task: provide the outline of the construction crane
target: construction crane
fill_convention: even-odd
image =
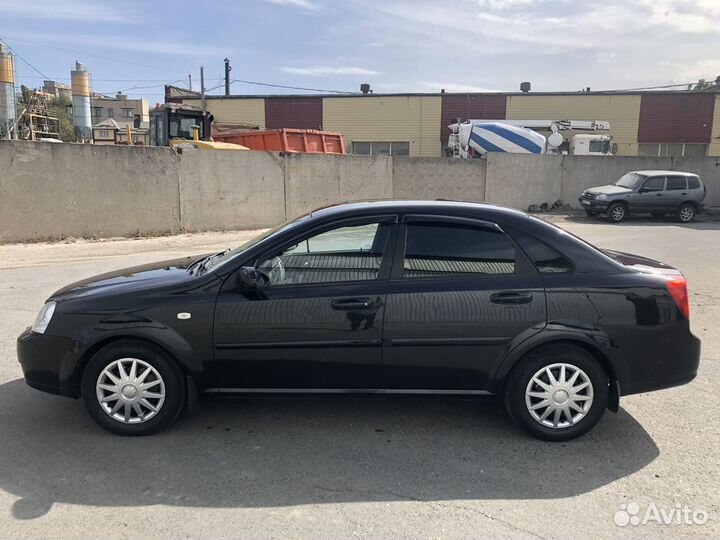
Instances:
[[[576,134],[567,141],[560,132],[568,130],[581,131],[607,131],[611,128],[609,122],[597,120],[593,121],[575,120],[495,120],[473,119],[462,122],[458,119],[448,127],[451,131],[446,152],[447,156],[460,158],[479,157],[491,152],[542,154],[546,153],[555,154],[569,153],[576,155],[612,155],[611,135],[602,135]],[[545,130],[551,132],[548,138],[534,130]]]

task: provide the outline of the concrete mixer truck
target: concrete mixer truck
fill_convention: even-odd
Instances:
[[[576,134],[566,140],[560,132],[565,130],[584,131],[608,131],[610,126],[608,121],[552,120],[487,120],[475,119],[462,122],[458,120],[449,126],[450,132],[446,154],[450,157],[466,158],[481,157],[490,152],[542,154],[564,154],[605,156],[614,154],[610,135],[591,134]],[[547,137],[535,130],[551,131]]]

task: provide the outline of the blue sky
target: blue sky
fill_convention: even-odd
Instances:
[[[163,82],[186,85],[188,73],[192,73],[194,89],[199,88],[199,67],[204,64],[208,88],[222,84],[223,58],[231,58],[233,79],[339,91],[357,91],[361,82],[370,82],[375,92],[494,91],[517,91],[521,81],[530,80],[537,91],[572,91],[589,86],[595,90],[677,84],[720,75],[720,0],[279,0],[201,1],[0,0],[0,36],[38,71],[16,58],[17,82],[33,87],[43,84],[41,74],[66,83],[75,60],[83,62],[91,74],[93,91],[110,94],[119,91],[161,102]],[[232,94],[300,92],[233,82]]]

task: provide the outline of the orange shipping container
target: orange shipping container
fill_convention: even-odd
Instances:
[[[214,135],[214,140],[242,145],[252,150],[298,153],[335,154],[345,154],[345,147],[342,133],[325,131],[284,128],[282,129],[228,133],[224,134],[220,133]]]

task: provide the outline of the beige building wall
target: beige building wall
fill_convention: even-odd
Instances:
[[[708,156],[720,156],[720,95],[716,95],[715,98],[713,120],[710,143],[708,147]]]
[[[602,120],[610,122],[610,133],[613,137],[613,143],[618,144],[618,155],[634,156],[638,154],[637,138],[639,122],[641,95],[567,95],[557,96],[529,95],[527,96],[507,96],[506,115],[508,119],[585,120]],[[572,131],[562,132],[566,138],[573,135]]]
[[[146,125],[149,121],[149,112],[148,101],[145,99],[131,99],[126,96],[119,98],[104,98],[93,96],[91,98],[91,115],[93,126],[109,118],[111,118],[122,125],[133,122],[136,114],[141,116],[141,122]],[[110,117],[109,108],[113,111]]]
[[[237,123],[255,125],[261,129],[265,129],[265,101],[263,98],[253,99],[206,99],[206,108],[214,117],[214,122],[219,123]],[[201,107],[201,99],[183,99],[183,103],[189,105],[199,108]]]
[[[441,157],[440,128],[441,102],[440,96],[365,96],[355,97],[323,98],[323,130],[342,132],[349,150],[351,142],[409,142],[411,156]]]

